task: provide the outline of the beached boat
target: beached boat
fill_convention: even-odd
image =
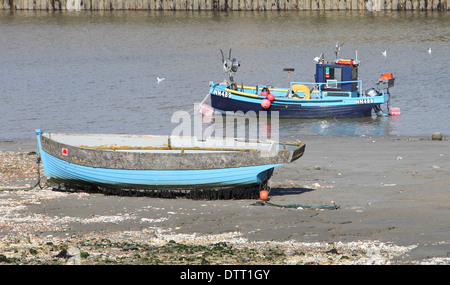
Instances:
[[[315,82],[290,82],[290,74],[294,69],[285,67],[284,71],[288,72],[289,87],[284,88],[265,85],[247,86],[235,82],[233,78],[241,63],[235,59],[231,59],[231,51],[228,59],[222,58],[224,70],[229,74],[229,79],[220,84],[210,81],[211,106],[215,112],[238,111],[246,112],[251,111],[259,112],[266,111],[270,117],[272,112],[277,111],[279,117],[297,118],[354,117],[370,116],[373,110],[376,115],[384,115],[380,105],[386,104],[389,115],[390,101],[389,88],[394,86],[394,78],[392,73],[384,73],[378,80],[375,87],[364,91],[362,81],[358,79],[358,71],[360,63],[357,59],[337,59],[333,61],[325,61],[322,56],[315,58],[316,64]]]
[[[189,193],[190,197],[194,197],[192,193],[208,192],[221,190],[234,198],[240,193],[245,197],[259,195],[259,191],[266,187],[275,167],[295,161],[302,156],[305,148],[304,143],[281,143],[269,140],[263,141],[254,140],[224,139],[208,138],[199,140],[193,137],[135,135],[81,134],[47,133],[36,129],[38,149],[47,181],[58,184],[62,187],[68,188],[99,189],[104,192],[121,194],[132,193],[145,195],[151,193],[164,196],[164,193]]]

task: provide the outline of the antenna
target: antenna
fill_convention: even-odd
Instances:
[[[229,56],[226,60],[224,57],[222,49],[220,50],[222,55],[222,60],[224,71],[229,74],[229,78],[232,83],[233,81],[233,77],[234,75],[237,71],[240,66],[240,61],[237,61],[235,58],[231,59],[231,48],[230,48],[229,52]]]

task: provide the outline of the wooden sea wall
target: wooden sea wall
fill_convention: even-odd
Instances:
[[[0,0],[0,9],[33,10],[65,10],[69,9],[82,10],[152,10],[206,10],[229,11],[235,10],[244,11],[260,10],[264,11],[269,10],[367,10],[371,11],[384,10],[448,11],[450,0]]]

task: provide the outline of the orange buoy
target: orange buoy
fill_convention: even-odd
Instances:
[[[381,75],[385,77],[388,79],[392,79],[393,77],[393,73],[385,73]]]
[[[261,101],[261,105],[264,109],[268,109],[271,105],[271,103],[269,99],[264,99]]]
[[[267,95],[267,99],[270,101],[273,101],[275,96],[274,95],[270,93],[270,94]]]
[[[378,80],[379,81],[391,79],[393,78],[393,74],[391,73],[386,73],[382,74]]]
[[[268,194],[270,193],[266,190],[261,190],[260,193],[260,199],[265,201],[266,200],[268,199]]]

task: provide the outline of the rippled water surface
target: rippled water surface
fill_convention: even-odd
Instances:
[[[363,89],[371,88],[381,73],[392,72],[396,79],[392,92],[392,106],[401,108],[401,117],[374,117],[354,119],[280,120],[280,136],[300,137],[305,134],[382,135],[428,136],[435,131],[450,135],[449,96],[450,21],[447,13],[429,12],[376,12],[344,11],[310,12],[168,12],[160,11],[70,12],[18,11],[12,14],[8,11],[0,11],[0,139],[33,139],[34,129],[40,128],[46,131],[96,133],[170,134],[176,124],[170,122],[174,111],[191,109],[207,95],[210,81],[220,82],[227,77],[221,66],[220,49],[232,49],[232,55],[241,61],[241,67],[234,79],[247,85],[265,84],[286,85],[287,75],[282,68],[289,67],[296,68],[290,79],[301,81],[312,81],[315,68],[313,58],[324,52],[327,59],[334,59],[334,46],[337,41],[343,43],[341,57],[354,57],[356,49],[361,62],[360,77],[364,82]],[[166,78],[158,84],[157,76]],[[387,50],[387,58],[380,53]]]

